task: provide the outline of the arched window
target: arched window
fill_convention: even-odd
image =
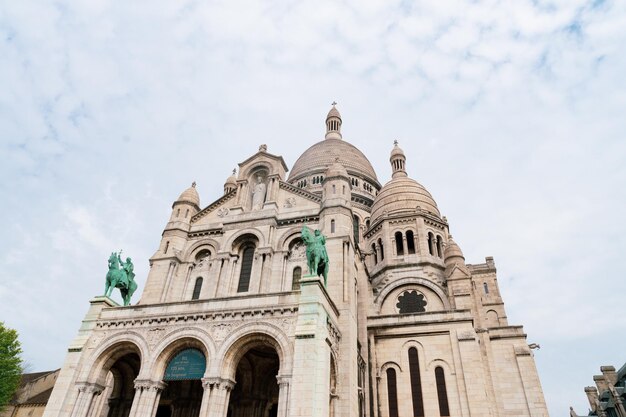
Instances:
[[[376,246],[373,242],[372,244],[372,251],[374,259],[374,264],[377,264],[378,262],[378,258],[377,253]]]
[[[421,379],[417,349],[415,347],[411,347],[408,352],[412,399],[413,405],[413,417],[424,417],[424,410],[422,390],[421,383]]]
[[[180,213],[180,209],[181,208],[177,209],[176,217],[179,217]]]
[[[404,252],[402,233],[398,231],[394,234],[395,238],[396,249],[397,255],[402,255],[405,253]]]
[[[332,193],[335,194],[336,192],[336,186],[334,183],[332,186]]]
[[[191,300],[195,300],[199,299],[202,286],[203,282],[203,278],[202,277],[198,277],[195,282],[194,288]]]
[[[438,397],[439,409],[441,417],[449,417],[450,415],[447,395],[445,379],[443,368],[438,366],[435,369],[436,384]]]
[[[367,219],[365,223],[366,229],[368,229],[369,231],[370,225],[370,219]]]
[[[168,241],[166,241],[166,244],[164,250],[164,254],[167,254],[167,250],[168,252],[170,242]]]
[[[254,255],[254,246],[247,246],[243,251],[241,263],[241,268],[238,287],[237,292],[247,292],[249,288],[252,267]]]
[[[434,255],[434,244],[435,244],[434,240],[434,236],[433,234],[429,232],[428,235],[428,243],[429,253],[430,255]]]
[[[381,261],[384,260],[384,249],[382,239],[379,238],[378,240],[378,244],[380,248],[380,253]]]
[[[301,267],[297,267],[293,269],[292,282],[292,290],[300,290],[300,282],[302,274],[302,269]]]
[[[353,217],[353,231],[354,239],[355,243],[359,243],[359,217],[355,215]]]
[[[189,209],[187,209],[185,214],[185,218],[187,218],[189,214]]]
[[[333,219],[331,219],[331,233],[335,233],[335,220]]]
[[[413,231],[410,230],[406,232],[407,248],[407,250],[409,254],[415,254],[415,244]]]
[[[437,236],[436,242],[437,256],[441,258],[442,258],[443,249],[442,244],[442,240],[441,236]]]
[[[387,382],[388,406],[389,406],[389,417],[398,417],[397,389],[396,376],[396,372],[394,368],[389,368],[386,370]]]
[[[485,294],[488,294],[489,292],[488,284],[486,282],[482,284],[484,285],[483,286]]]

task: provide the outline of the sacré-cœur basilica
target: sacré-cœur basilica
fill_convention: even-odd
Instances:
[[[411,165],[397,143],[390,152],[391,180],[382,186],[366,155],[341,137],[341,115],[333,105],[326,119],[326,138],[305,150],[289,172],[286,162],[262,145],[258,152],[239,164],[239,170],[226,180],[223,194],[204,207],[193,183],[174,203],[158,249],[150,259],[150,271],[138,303],[121,307],[106,296],[95,297],[69,350],[43,417],[305,417],[417,417],[454,416],[461,417],[548,416],[531,349],[521,326],[509,325],[498,285],[494,260],[488,256],[485,263],[468,265],[432,195],[419,183],[408,176]],[[303,228],[321,231],[328,257],[326,286],[323,277],[309,273]]]

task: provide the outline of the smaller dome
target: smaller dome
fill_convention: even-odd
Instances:
[[[232,175],[228,177],[225,183],[225,187],[227,185],[231,185],[236,186],[237,177],[236,176],[236,169],[233,169]]]
[[[337,156],[334,163],[328,167],[325,174],[327,178],[334,177],[343,177],[347,179],[349,178],[349,176],[344,166],[339,162],[339,158]]]
[[[198,193],[196,189],[196,182],[194,181],[190,187],[183,191],[175,203],[185,202],[186,203],[190,203],[198,207],[200,206],[200,199]]]
[[[446,263],[456,263],[460,258],[464,262],[465,258],[460,248],[457,243],[453,239],[451,235],[448,238],[448,242],[444,251],[444,257]]]
[[[408,177],[396,177],[387,183],[379,192],[372,206],[372,210],[371,215],[372,223],[385,214],[407,214],[417,212],[417,206],[440,217],[440,213],[434,200],[429,192],[420,184],[416,181]]]

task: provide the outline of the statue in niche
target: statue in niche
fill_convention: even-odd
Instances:
[[[260,175],[256,175],[256,183],[253,190],[252,197],[253,195],[252,202],[252,210],[258,210],[262,209],[265,200],[267,188],[266,184],[263,181],[263,177]]]

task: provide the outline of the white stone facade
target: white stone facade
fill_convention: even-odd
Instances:
[[[455,416],[463,417],[548,416],[532,354],[521,326],[509,326],[499,291],[493,259],[477,265],[466,264],[462,252],[450,236],[448,224],[427,189],[407,176],[405,155],[396,144],[391,154],[392,180],[382,188],[367,158],[341,137],[341,116],[334,106],[326,119],[327,137],[307,150],[296,163],[289,178],[283,158],[270,154],[264,144],[226,182],[223,195],[202,209],[195,185],[184,191],[174,205],[158,249],[150,260],[151,268],[139,303],[123,308],[103,296],[94,298],[58,378],[44,417],[185,417],[292,416],[342,417]],[[326,288],[320,278],[309,276],[300,232],[304,224],[325,234],[330,266]],[[165,379],[167,365],[184,349],[198,349],[207,362],[203,377],[188,382]]]

